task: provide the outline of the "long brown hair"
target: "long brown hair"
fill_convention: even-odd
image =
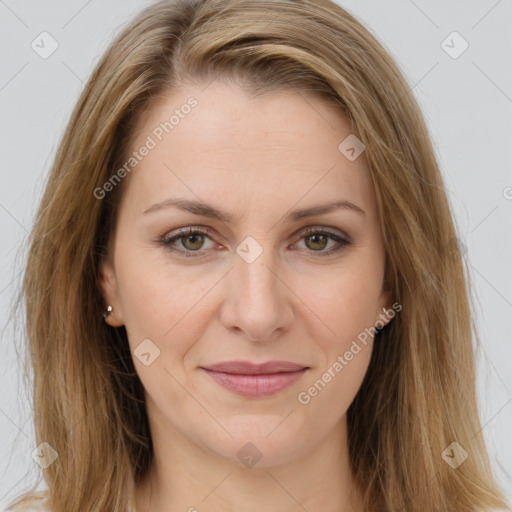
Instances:
[[[31,234],[28,259],[22,290],[30,361],[33,369],[33,403],[37,443],[47,442],[59,456],[43,473],[49,489],[44,496],[51,512],[88,511],[125,512],[132,503],[135,482],[146,474],[153,456],[142,385],[134,368],[124,328],[110,328],[101,318],[105,306],[98,284],[98,265],[111,240],[124,181],[99,200],[95,194],[125,162],[140,115],[156,98],[186,83],[206,85],[216,78],[233,79],[254,95],[287,88],[317,95],[345,112],[353,131],[363,143],[376,194],[386,248],[386,276],[403,311],[378,333],[367,375],[348,413],[351,468],[364,496],[365,510],[426,512],[492,510],[504,505],[494,480],[482,436],[475,395],[474,345],[477,341],[465,263],[458,246],[453,217],[425,123],[409,85],[388,53],[357,19],[330,0],[168,0],[145,9],[113,42],[86,84],[59,147]],[[465,450],[468,458],[456,468],[446,462],[445,450]],[[21,506],[37,496],[35,487],[16,502]]]

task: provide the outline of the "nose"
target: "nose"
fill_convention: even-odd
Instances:
[[[290,301],[293,294],[287,286],[275,262],[271,249],[265,248],[260,256],[254,261],[249,263],[235,254],[233,268],[227,277],[226,286],[226,295],[221,310],[221,321],[227,329],[237,331],[244,334],[251,341],[269,341],[283,334],[290,327],[293,317],[292,305]]]

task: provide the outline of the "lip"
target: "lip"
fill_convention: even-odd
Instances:
[[[201,367],[208,375],[225,388],[239,395],[250,397],[260,397],[273,395],[281,391],[290,386],[300,378],[309,368],[300,364],[284,361],[274,361],[258,364],[241,361],[230,361],[216,364],[206,367]]]

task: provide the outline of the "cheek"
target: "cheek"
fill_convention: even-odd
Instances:
[[[357,258],[339,267],[326,278],[319,280],[308,279],[303,281],[304,285],[298,292],[312,312],[310,324],[316,323],[318,331],[310,333],[321,353],[320,363],[302,387],[297,398],[300,407],[306,407],[305,411],[316,425],[316,418],[324,417],[327,423],[334,422],[345,413],[357,393],[369,366],[373,345],[374,327],[378,310],[381,290],[380,267],[371,259]]]
[[[316,324],[319,328],[315,336],[319,343],[324,344],[324,349],[328,352],[344,350],[344,346],[368,328],[374,326],[379,308],[379,300],[381,292],[381,281],[378,270],[370,265],[347,265],[334,269],[320,278],[311,278],[297,277],[294,290],[310,311],[311,319],[316,318]]]
[[[358,392],[369,366],[373,347],[375,317],[371,306],[372,298],[368,290],[363,290],[359,285],[349,290],[346,287],[344,292],[332,297],[332,302],[326,300],[323,315],[324,322],[329,325],[329,330],[325,329],[327,335],[315,337],[315,341],[320,348],[322,355],[320,364],[312,370],[311,375],[306,379],[297,396],[298,406],[303,408],[312,423],[310,427],[324,429],[335,424],[346,412]]]
[[[370,342],[365,345],[358,343],[359,349],[350,343],[347,348],[352,357],[349,362],[346,358],[347,351],[339,353],[340,359],[334,358],[327,367],[312,375],[310,379],[300,391],[297,397],[298,406],[307,417],[310,429],[328,430],[334,426],[347,411],[354,399],[361,385],[368,368],[371,355],[372,343]]]
[[[200,278],[192,272],[185,272],[170,265],[148,261],[142,252],[133,251],[129,258],[120,257],[118,263],[118,279],[123,317],[133,350],[142,340],[149,338],[160,348],[166,347],[172,339],[171,357],[187,350],[189,340],[197,339],[208,320],[205,308],[208,291],[214,286],[215,280],[212,274]]]

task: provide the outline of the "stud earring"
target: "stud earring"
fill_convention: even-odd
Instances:
[[[106,320],[109,315],[112,314],[113,308],[111,305],[108,305],[108,306],[105,313],[103,315],[104,320]]]

